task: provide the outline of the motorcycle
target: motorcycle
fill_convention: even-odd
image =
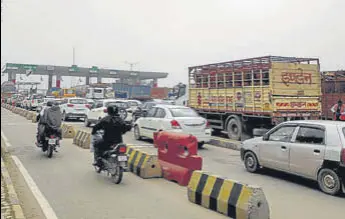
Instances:
[[[126,154],[127,148],[128,147],[124,144],[116,144],[118,145],[113,145],[111,150],[105,151],[102,156],[98,158],[95,167],[95,169],[97,173],[101,173],[103,171],[107,172],[108,176],[110,175],[112,179],[115,184],[119,184],[122,180],[123,176],[123,172],[127,170],[128,165],[127,160],[128,162],[128,155]]]
[[[43,141],[42,151],[46,153],[48,158],[52,158],[54,150],[56,153],[57,151],[57,147],[61,146],[60,145],[59,142],[60,138],[55,135],[51,135],[48,137],[46,137],[44,143]]]

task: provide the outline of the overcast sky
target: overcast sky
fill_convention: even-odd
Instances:
[[[179,82],[187,82],[187,67],[200,64],[205,64],[257,56],[270,55],[312,57],[319,57],[321,61],[321,70],[345,69],[345,0],[340,0],[6,0],[3,4],[1,31],[1,63],[11,62],[56,65],[72,65],[72,48],[76,47],[76,65],[86,67],[95,66],[119,69],[129,69],[125,61],[141,63],[134,68],[138,70],[169,72],[169,79],[159,81],[160,86],[167,85],[171,86]],[[69,80],[64,80],[65,86]]]

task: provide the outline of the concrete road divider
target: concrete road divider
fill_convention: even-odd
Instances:
[[[178,182],[182,186],[187,186],[194,170],[202,170],[202,157],[197,155],[198,147],[198,143],[196,137],[191,135],[179,133],[169,132],[159,132],[155,137],[154,141],[154,145],[158,147],[158,159],[163,171],[163,176],[165,179]]]
[[[30,114],[30,112],[24,109],[21,109],[21,116],[25,117],[26,119],[29,112]]]
[[[225,215],[231,218],[238,219],[269,219],[270,215],[269,206],[263,191],[260,187],[244,184],[239,182],[209,174],[209,173],[201,171],[194,171],[187,188],[187,193],[189,201]]]
[[[131,147],[129,144],[128,147],[127,153],[129,156],[128,164],[129,166],[129,171],[132,172],[138,176],[145,179],[152,178],[158,178],[162,177],[162,170],[160,165],[158,161],[157,153],[157,149],[150,147],[144,148],[146,147]]]
[[[33,120],[31,119],[37,115],[33,112],[29,112],[29,110],[26,115],[26,118],[29,120]]]
[[[74,127],[72,125],[68,125],[64,123],[63,123],[61,127],[62,131],[62,137],[65,138],[74,138],[75,134],[76,134],[75,131]]]
[[[31,119],[32,123],[37,123],[38,122],[37,119],[37,114],[38,113],[34,112]]]
[[[216,137],[212,136],[211,140],[207,143],[218,147],[221,147],[236,150],[240,150],[240,142],[238,141],[233,140],[224,138]]]
[[[73,144],[75,144],[80,147],[85,149],[89,149],[90,147],[91,137],[91,133],[85,132],[87,131],[80,130],[79,129],[77,133],[74,137],[73,140]]]

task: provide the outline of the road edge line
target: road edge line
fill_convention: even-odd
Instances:
[[[7,138],[2,130],[1,131],[1,138],[4,140],[6,147],[11,147],[12,146],[9,142],[8,138]]]
[[[17,156],[11,155],[12,159],[16,165],[23,176],[27,184],[37,201],[41,208],[43,212],[43,213],[47,219],[58,219],[53,209],[38,187],[24,166]]]
[[[7,191],[8,194],[10,198],[9,202],[10,202],[14,215],[16,219],[24,219],[27,217],[25,217],[21,206],[16,192],[13,185],[11,178],[7,169],[4,161],[1,155],[1,174],[3,178]]]

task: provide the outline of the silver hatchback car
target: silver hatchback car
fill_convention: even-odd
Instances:
[[[290,121],[282,123],[269,131],[261,137],[258,137],[244,141],[241,145],[241,157],[248,172],[257,172],[260,168],[265,167],[297,175],[317,181],[321,190],[326,193],[332,195],[338,194],[342,190],[345,194],[345,122],[338,121],[308,120],[303,120],[299,121]]]

